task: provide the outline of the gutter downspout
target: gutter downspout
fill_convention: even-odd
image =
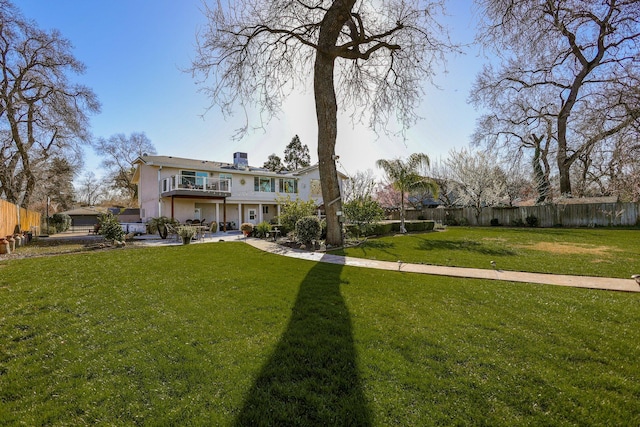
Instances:
[[[162,206],[161,187],[161,177],[162,165],[161,165],[158,170],[158,177],[159,193],[160,197],[158,199],[158,217],[161,217],[162,215]]]

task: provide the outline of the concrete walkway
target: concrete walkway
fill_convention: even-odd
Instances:
[[[254,238],[245,238],[240,231],[207,233],[204,239],[191,242],[194,244],[224,241],[243,241],[261,250],[285,256],[314,261],[368,268],[445,276],[509,281],[585,288],[632,292],[640,292],[640,286],[632,279],[628,279],[548,274],[471,268],[453,267],[372,260],[360,258],[346,257],[319,252],[311,252],[292,249],[270,241]],[[161,239],[156,235],[144,235],[135,237],[134,241],[149,246],[182,245],[181,241],[174,239]],[[56,238],[87,238],[86,232],[81,233],[67,233],[55,235]]]
[[[247,238],[247,243],[261,250],[285,256],[314,261],[358,267],[446,276],[509,281],[597,289],[631,292],[640,292],[640,286],[632,279],[627,279],[581,276],[576,276],[536,273],[470,268],[453,267],[372,260],[359,258],[347,257],[318,252],[311,252],[292,249],[264,240],[252,238]]]

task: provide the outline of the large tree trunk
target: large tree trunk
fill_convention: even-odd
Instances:
[[[558,119],[558,139],[557,164],[559,175],[559,183],[561,196],[570,196],[572,192],[570,176],[570,170],[572,163],[571,159],[567,154],[567,142],[566,138],[568,113],[566,117],[560,116]]]
[[[318,40],[318,46],[314,69],[314,90],[318,128],[318,148],[319,170],[327,227],[327,244],[338,246],[342,245],[343,241],[341,223],[337,213],[342,210],[342,203],[339,183],[335,161],[335,147],[337,135],[337,102],[335,93],[334,78],[335,54],[331,52],[335,47],[341,30],[350,17],[350,12],[356,0],[336,0],[327,12],[322,22]]]
[[[314,87],[318,128],[318,149],[319,171],[327,225],[327,244],[338,246],[343,245],[340,219],[336,213],[341,210],[342,203],[335,161],[335,147],[337,135],[337,106],[333,82],[334,58],[319,52],[316,57],[314,80]]]

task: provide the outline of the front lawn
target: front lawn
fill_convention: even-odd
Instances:
[[[483,425],[640,425],[640,294],[431,276],[372,270],[299,260],[261,252],[244,243],[222,243],[104,251],[0,262],[0,425],[370,425],[374,426]]]
[[[555,229],[456,227],[449,227],[446,231],[390,236],[371,239],[358,246],[332,252],[341,255],[381,260],[463,267],[492,268],[490,262],[494,260],[499,268],[505,270],[606,277],[630,278],[632,274],[640,274],[640,230],[602,229]]]

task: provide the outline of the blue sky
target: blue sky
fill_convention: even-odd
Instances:
[[[88,67],[86,73],[73,79],[92,88],[102,103],[102,112],[92,117],[91,130],[95,137],[106,137],[118,133],[145,132],[160,154],[219,161],[232,161],[232,154],[237,151],[248,152],[250,165],[261,166],[271,152],[283,157],[284,148],[296,134],[309,146],[313,163],[317,161],[316,146],[317,131],[312,92],[297,94],[289,99],[280,118],[275,119],[263,130],[256,130],[238,142],[231,139],[243,118],[242,113],[226,120],[217,108],[211,109],[203,116],[210,101],[200,93],[194,79],[182,70],[188,68],[195,53],[196,33],[205,23],[199,0],[16,0],[15,4],[27,18],[35,20],[41,29],[57,29],[74,44],[74,55]],[[418,113],[423,119],[409,131],[407,140],[376,135],[364,127],[351,125],[345,117],[339,117],[339,131],[336,149],[343,171],[349,174],[368,169],[375,169],[375,160],[405,157],[414,152],[424,152],[434,160],[445,158],[450,149],[467,146],[478,114],[466,102],[471,85],[484,60],[477,55],[477,48],[469,48],[466,55],[448,57],[447,73],[440,69],[435,80],[440,89],[426,86],[426,95]],[[450,2],[448,23],[453,41],[459,43],[471,43],[475,28],[470,1]],[[87,147],[85,168],[100,176],[99,159]]]

